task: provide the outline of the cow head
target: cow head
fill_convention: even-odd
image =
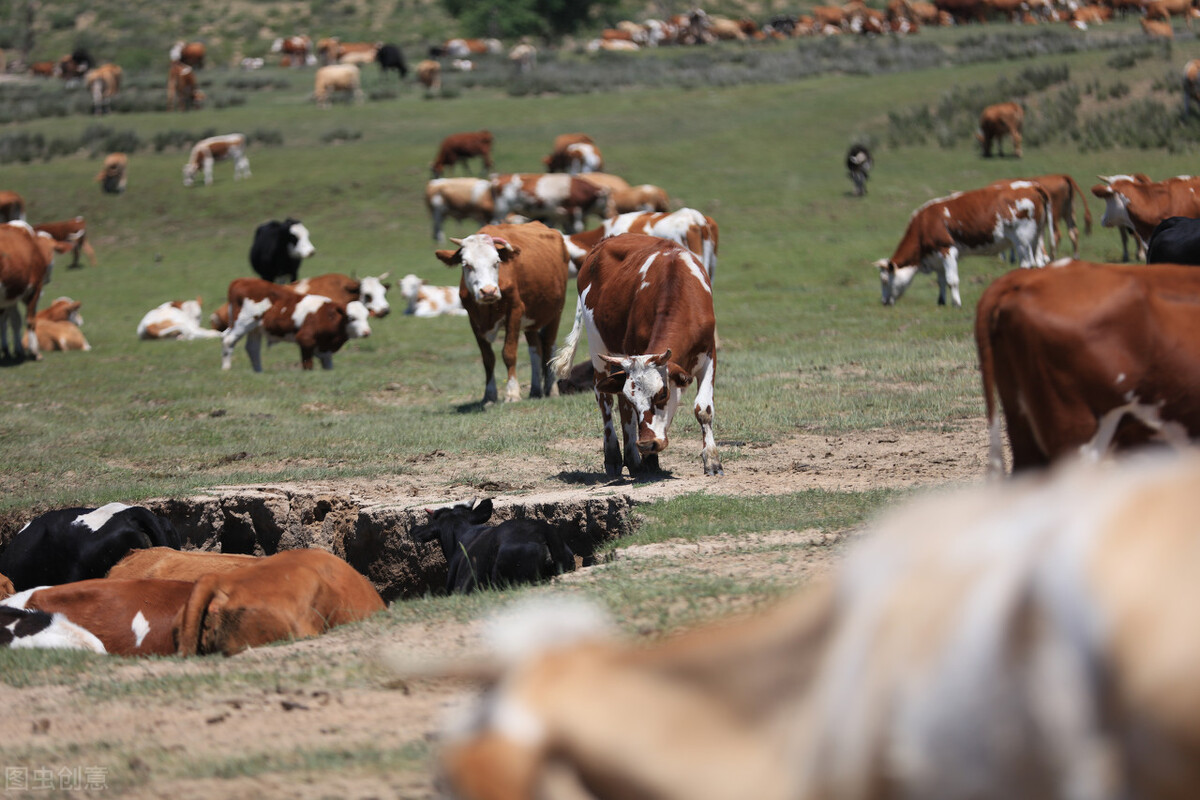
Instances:
[[[410,306],[416,302],[421,286],[425,284],[425,280],[414,274],[408,274],[401,279],[399,285],[400,294],[409,302]]]
[[[633,411],[632,425],[636,426],[636,441],[638,449],[644,456],[664,451],[668,445],[667,433],[680,401],[683,389],[692,382],[693,376],[677,364],[670,361],[672,353],[669,349],[660,354],[615,357],[603,354],[599,356],[608,366],[607,373],[602,378],[598,372],[595,387],[598,392],[618,395],[624,398]]]
[[[501,298],[499,270],[501,264],[510,260],[520,253],[519,249],[505,239],[480,233],[460,239],[451,239],[458,247],[456,251],[442,250],[436,251],[435,255],[448,266],[462,265],[464,283],[475,302],[484,305],[498,302]]]
[[[386,293],[391,284],[385,282],[390,273],[385,273],[377,277],[364,277],[359,283],[359,296],[362,303],[367,309],[371,316],[380,318],[385,317],[390,313],[390,305],[386,297]]]
[[[493,504],[490,498],[480,502],[468,501],[440,508],[425,508],[429,522],[412,529],[410,534],[415,541],[422,543],[439,542],[448,562],[458,553],[457,542],[458,538],[475,526],[486,524],[493,512]]]
[[[311,242],[307,228],[299,222],[290,218],[285,221],[288,233],[288,239],[287,248],[289,257],[293,259],[301,259],[309,257],[315,254],[315,248]]]
[[[893,305],[911,283],[920,268],[916,266],[898,266],[889,259],[880,259],[871,265],[878,269],[881,283],[881,302],[885,305]]]
[[[346,330],[348,337],[352,339],[369,337],[371,332],[368,320],[369,312],[364,304],[359,301],[352,301],[346,305]]]
[[[1120,183],[1131,183],[1136,182],[1129,176],[1097,176],[1106,183],[1094,185],[1091,189],[1092,194],[1104,200],[1106,205],[1101,221],[1102,227],[1114,227],[1132,229],[1134,226],[1129,215],[1128,205],[1129,197],[1121,191]]]
[[[194,183],[194,178],[199,168],[191,159],[182,167],[183,181],[183,185],[186,187],[191,187]]]

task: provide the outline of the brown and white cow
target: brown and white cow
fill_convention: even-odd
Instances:
[[[335,302],[344,305],[359,300],[366,308],[370,317],[386,317],[390,312],[390,304],[387,299],[387,292],[391,285],[386,282],[390,273],[385,272],[379,276],[369,276],[359,279],[340,273],[329,273],[299,280],[286,285],[302,295],[316,295],[326,297]],[[226,302],[210,315],[210,324],[214,331],[225,331],[232,325],[230,306]]]
[[[1024,110],[1017,102],[1006,102],[986,107],[981,114],[976,138],[982,144],[982,153],[985,158],[990,158],[992,154],[992,144],[996,144],[999,156],[1003,156],[1002,138],[1006,136],[1010,137],[1016,158],[1022,158],[1022,133]]]
[[[287,59],[281,65],[295,67],[303,67],[315,62],[315,58],[312,39],[306,35],[293,35],[295,36],[277,38],[272,44],[271,53],[281,54],[281,59]]]
[[[326,370],[333,369],[332,356],[350,339],[367,338],[371,334],[366,306],[357,300],[343,305],[321,295],[304,295],[291,288],[260,279],[242,278],[231,281],[227,296],[231,310],[236,310],[233,325],[222,334],[222,369],[231,369],[234,348],[242,338],[246,338],[246,350],[255,372],[262,372],[261,343],[264,333],[270,340],[295,342],[300,348],[303,370],[312,370],[314,355]]]
[[[595,375],[595,389],[604,425],[604,457],[606,473],[613,478],[621,475],[622,453],[612,417],[613,394],[617,397],[624,442],[624,462],[631,475],[658,468],[658,455],[668,447],[668,433],[685,388],[697,379],[697,392],[693,410],[702,432],[701,455],[706,476],[724,474],[713,435],[716,350],[712,287],[705,267],[693,252],[675,243],[642,234],[629,233],[600,241],[585,259],[577,277],[579,300],[572,329],[553,364],[558,378],[568,375],[581,332],[586,324],[588,344]]]
[[[25,202],[19,194],[13,191],[5,190],[0,190],[0,223],[5,223],[15,221],[23,221],[26,219],[25,212]]]
[[[545,157],[541,160],[546,166],[548,172],[559,172],[566,171],[565,154],[568,147],[574,144],[584,144],[595,145],[594,140],[588,134],[576,132],[561,134],[555,137],[550,155]]]
[[[198,108],[205,98],[205,94],[198,89],[195,68],[179,61],[174,61],[170,64],[167,80],[167,110],[172,111],[177,109],[185,111]]]
[[[193,147],[183,168],[183,186],[192,186],[197,172],[203,171],[205,185],[211,185],[213,180],[213,165],[216,161],[231,160],[234,165],[234,180],[251,177],[249,161],[245,154],[246,138],[241,132],[210,137],[197,142]]]
[[[169,51],[169,61],[174,62],[179,62],[194,69],[203,69],[205,65],[206,53],[206,46],[201,42],[191,42],[177,41]]]
[[[93,105],[93,113],[98,115],[109,113],[112,99],[119,90],[123,72],[122,68],[114,64],[108,63],[88,71],[84,77],[85,85],[91,96]]]
[[[432,286],[415,274],[407,274],[399,282],[400,295],[407,300],[405,314],[423,318],[444,315],[466,315],[467,311],[463,308],[458,286]]]
[[[443,43],[442,48],[446,55],[453,58],[465,58],[472,55],[480,55],[487,54],[498,55],[503,52],[503,45],[498,39],[490,38],[452,38]]]
[[[92,349],[81,331],[83,320],[79,310],[81,303],[68,297],[59,297],[47,308],[36,313],[37,322],[36,333],[39,351],[88,351]],[[24,341],[28,346],[28,332]]]
[[[604,168],[604,159],[599,149],[592,141],[566,141],[561,148],[556,148],[550,155],[543,159],[548,172],[563,172],[571,174],[602,172]],[[561,139],[582,135],[568,135],[557,137]]]
[[[370,581],[343,560],[325,550],[300,549],[280,552],[231,571],[208,574],[198,580],[175,623],[176,653],[182,656],[215,653],[232,655],[248,648],[280,641],[321,635],[334,627],[362,620],[386,608]]]
[[[660,187],[649,184],[642,184],[623,190],[617,190],[612,193],[613,206],[616,213],[620,214],[638,211],[645,212],[670,212],[670,199],[666,191]]]
[[[938,305],[945,305],[948,288],[953,306],[960,307],[958,260],[961,255],[997,254],[1012,248],[1019,266],[1023,268],[1044,266],[1048,261],[1043,242],[1044,233],[1052,227],[1052,211],[1047,191],[1035,182],[1017,180],[934,199],[915,210],[903,236],[891,258],[874,262],[879,271],[883,305],[894,305],[919,272],[935,272],[939,283]]]
[[[1082,190],[1069,174],[1048,174],[1032,177],[1014,179],[1036,182],[1046,190],[1050,200],[1053,240],[1050,247],[1051,257],[1057,256],[1057,251],[1061,238],[1058,231],[1058,222],[1065,222],[1069,238],[1073,247],[1073,256],[1078,259],[1079,251],[1079,235],[1074,213],[1076,197],[1084,215],[1085,232],[1090,236],[1092,227],[1092,217]],[[1002,185],[1011,182],[1011,179],[996,182]]]
[[[491,154],[493,136],[488,130],[482,130],[475,132],[456,133],[445,137],[440,144],[438,152],[431,166],[432,174],[435,179],[442,177],[445,168],[461,162],[464,170],[469,171],[468,159],[480,157],[485,173],[493,169]]]
[[[1200,437],[1200,325],[1195,316],[1196,297],[1200,297],[1200,270],[1183,265],[1116,265],[1063,260],[1042,271],[1007,273],[987,287],[977,307],[975,328],[991,443],[990,468],[1002,470],[998,397],[1007,427],[1014,471],[1045,465],[1084,449],[1102,429],[1116,427],[1104,437],[1122,449],[1160,438]]]
[[[495,218],[502,219],[514,213],[533,219],[554,223],[566,230],[568,226],[576,232],[581,231],[587,215],[610,216],[607,212],[611,204],[611,192],[583,178],[563,173],[518,173],[494,175],[491,181]]]
[[[314,79],[314,98],[318,108],[326,109],[330,107],[333,93],[347,93],[351,95],[355,103],[363,103],[364,95],[361,89],[361,79],[358,66],[354,64],[333,64],[317,68]]]
[[[1200,178],[1182,176],[1154,182],[1141,173],[1129,175],[1097,176],[1105,183],[1092,186],[1091,193],[1107,202],[1101,221],[1102,227],[1117,227],[1122,233],[1124,260],[1128,260],[1125,236],[1127,231],[1132,233],[1137,244],[1137,257],[1143,260],[1150,236],[1156,226],[1165,219],[1173,216],[1200,217]]]
[[[151,579],[185,581],[194,582],[208,574],[229,572],[256,563],[260,558],[251,555],[231,554],[200,551],[182,551],[167,547],[150,547],[133,550],[110,569],[105,577],[109,579]]]
[[[172,340],[189,341],[208,338],[217,338],[220,334],[216,331],[201,327],[202,309],[201,297],[191,300],[167,301],[146,313],[137,325],[137,337],[141,340]]]
[[[578,269],[589,252],[600,240],[627,233],[639,233],[672,241],[688,248],[700,258],[711,283],[714,277],[719,246],[719,231],[716,221],[694,209],[684,208],[672,213],[629,212],[607,220],[597,228],[577,234],[564,234],[573,272]]]
[[[47,234],[37,234],[23,220],[0,224],[0,357],[22,359],[28,356],[36,360],[41,360],[36,331],[37,323],[37,306],[44,283],[48,283],[56,251],[54,239]],[[20,313],[17,306],[24,302],[28,347],[27,351],[20,331]],[[11,332],[11,349],[8,341]]]
[[[503,331],[502,359],[508,371],[504,402],[520,401],[520,385],[515,373],[519,340],[522,332],[528,343],[532,372],[530,398],[555,394],[549,365],[565,300],[569,260],[561,235],[536,221],[521,225],[502,224],[485,226],[477,233],[462,239],[450,239],[459,249],[435,251],[437,258],[450,267],[462,267],[459,294],[481,353],[486,380],[483,401],[485,405],[496,402],[495,357],[492,344],[499,332]]]
[[[117,152],[108,154],[104,160],[102,170],[96,175],[95,179],[101,186],[103,192],[113,194],[119,194],[125,191],[127,184],[127,176],[128,158],[126,154]]]
[[[440,90],[441,86],[441,66],[439,62],[430,59],[426,59],[419,62],[416,67],[416,74],[418,81],[426,90],[426,97],[432,96],[430,94]]]
[[[440,242],[445,240],[444,222],[447,217],[460,221],[468,219],[476,221],[482,225],[490,222],[496,217],[490,180],[473,178],[440,178],[431,180],[426,185],[425,200],[432,219],[434,240]]]
[[[81,250],[86,254],[91,265],[96,266],[96,254],[86,238],[87,231],[85,219],[81,216],[77,216],[71,220],[43,223],[34,226],[34,231],[48,233],[55,241],[67,246],[59,252],[71,252],[74,256],[69,268],[75,268],[79,266],[79,255]]]

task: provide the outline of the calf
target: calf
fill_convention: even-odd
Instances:
[[[105,157],[102,169],[97,175],[95,179],[101,186],[103,192],[111,194],[120,194],[125,191],[127,184],[127,177],[128,157],[123,153],[111,153]]]
[[[580,177],[564,174],[528,174],[503,174],[492,177],[491,181],[495,218],[502,219],[513,213],[537,220],[554,222],[564,228],[569,224],[574,232],[582,231],[584,220],[589,213],[607,217],[611,200],[611,193]]]
[[[866,192],[866,183],[873,165],[873,159],[869,150],[863,144],[855,144],[848,151],[846,157],[846,167],[854,187],[854,196],[864,196]]]
[[[15,221],[25,221],[25,203],[22,197],[17,193],[12,191],[4,190],[0,192],[0,223],[5,223]]]
[[[1128,175],[1099,176],[1104,183],[1092,187],[1092,193],[1107,202],[1101,225],[1105,227],[1118,227],[1122,232],[1123,249],[1125,242],[1125,230],[1132,231],[1138,247],[1138,257],[1143,259],[1148,241],[1156,226],[1168,217],[1179,216],[1194,218],[1200,217],[1200,178],[1181,176],[1156,182],[1141,174]],[[1124,261],[1129,259],[1125,248]]]
[[[87,239],[87,232],[85,220],[82,216],[77,216],[71,220],[43,223],[34,226],[35,232],[46,232],[57,242],[67,247],[60,252],[71,252],[74,256],[69,268],[77,268],[79,264],[79,255],[81,250],[86,254],[92,266],[96,266],[96,254]]]
[[[229,572],[208,574],[197,580],[185,606],[177,618],[174,631],[178,655],[220,653],[232,655],[246,649],[284,640],[317,636],[336,626],[364,619],[384,609],[384,603],[370,582],[342,559],[322,550],[303,549],[282,552],[256,560],[253,564]]]
[[[206,138],[196,143],[191,150],[188,161],[183,168],[183,184],[188,187],[192,186],[197,172],[203,171],[205,185],[211,185],[213,181],[213,165],[216,161],[231,160],[234,164],[234,180],[251,177],[249,162],[245,154],[246,139],[243,134],[235,133]]]
[[[699,379],[693,411],[702,431],[702,460],[706,476],[724,474],[713,435],[716,346],[712,290],[706,270],[694,253],[672,242],[641,234],[629,233],[599,242],[585,259],[577,277],[579,300],[572,329],[553,364],[559,378],[568,374],[583,326],[588,326],[588,344],[595,373],[595,390],[603,420],[605,471],[611,478],[620,476],[623,458],[612,417],[613,394],[617,397],[624,440],[624,463],[631,475],[658,468],[658,455],[667,449],[670,425],[682,399],[683,391],[693,380]]]
[[[38,312],[36,316],[37,320],[36,334],[39,351],[90,351],[92,348],[80,330],[83,320],[79,310],[81,303],[66,297],[59,297],[49,307]]]
[[[0,602],[0,607],[35,610],[62,617],[96,637],[103,645],[101,652],[129,656],[170,655],[176,652],[173,622],[192,594],[194,584],[190,581],[101,579],[74,581],[63,585],[35,588],[18,593]]]
[[[461,162],[465,171],[469,167],[468,160],[477,157],[481,159],[484,171],[491,171],[494,167],[491,156],[492,135],[487,129],[476,132],[451,134],[443,139],[435,159],[431,164],[433,178],[441,178],[445,168]]]
[[[55,585],[104,576],[115,563],[133,549],[157,546],[179,549],[181,543],[179,534],[168,520],[143,507],[111,503],[98,508],[67,508],[48,512],[37,517],[24,526],[0,554],[0,573],[8,577],[17,591],[45,585]]]
[[[315,248],[311,241],[308,229],[297,220],[289,217],[282,221],[274,220],[263,223],[256,228],[249,256],[250,265],[256,274],[267,281],[278,281],[285,278],[293,283],[298,279],[298,271],[302,260],[315,254]]]
[[[427,59],[418,63],[416,69],[416,73],[418,81],[426,90],[426,96],[429,97],[433,93],[439,91],[441,87],[441,67],[438,61]]]
[[[0,224],[0,357],[10,357],[20,360],[28,356],[36,360],[41,358],[36,336],[37,306],[43,286],[49,279],[56,249],[54,239],[47,234],[36,234],[26,222],[20,221]],[[23,346],[20,331],[20,313],[17,305],[24,302],[28,347]]]
[[[201,297],[194,300],[164,302],[144,315],[137,327],[137,337],[141,340],[164,340],[168,339],[186,341],[219,337],[219,332],[201,327]]]
[[[542,520],[514,519],[490,527],[486,524],[494,511],[492,501],[487,499],[477,504],[463,503],[440,509],[426,509],[429,519],[427,523],[412,530],[411,536],[419,543],[439,542],[448,566],[447,594],[467,594],[479,589],[500,588],[526,583],[538,583],[556,575],[575,570],[574,555],[554,525]]]
[[[404,313],[418,317],[430,317],[442,315],[466,315],[467,311],[463,308],[458,286],[431,286],[415,274],[410,274],[403,277],[399,285],[401,296],[408,302]]]
[[[231,311],[236,310],[233,325],[222,334],[222,370],[231,369],[234,348],[242,338],[246,338],[246,350],[255,372],[261,372],[261,342],[264,332],[271,341],[292,341],[300,346],[303,370],[312,370],[314,355],[326,370],[333,368],[332,357],[349,339],[369,337],[368,309],[359,301],[343,305],[319,295],[303,295],[290,288],[259,279],[237,279],[229,285],[228,300]]]
[[[493,403],[498,399],[494,374],[495,358],[492,343],[500,329],[504,331],[503,359],[508,373],[504,401],[511,402],[520,400],[520,387],[516,375],[517,340],[523,331],[529,347],[532,374],[530,397],[540,397],[554,392],[549,371],[549,362],[564,305],[569,259],[561,236],[540,223],[533,222],[522,225],[489,225],[465,239],[450,239],[459,249],[436,251],[435,255],[448,266],[462,268],[459,294],[481,353],[486,380],[483,404]]]
[[[1003,157],[1002,138],[1007,135],[1011,140],[1016,158],[1022,157],[1022,130],[1024,110],[1017,102],[1007,102],[989,106],[981,113],[978,130],[976,136],[982,147],[982,153],[985,158],[990,158],[992,154],[992,144],[996,144],[999,155]]]
[[[9,607],[0,602],[0,648],[23,649],[62,649],[83,650],[98,653],[106,652],[104,645],[96,636],[69,620],[60,613],[54,614],[36,610]],[[5,597],[0,592],[0,601]]]
[[[489,223],[495,216],[491,185],[488,180],[472,178],[443,178],[431,180],[427,183],[425,194],[426,205],[432,219],[434,240],[440,243],[445,240],[444,222],[447,217],[457,220],[471,219],[482,225]]]
[[[197,551],[182,551],[164,547],[153,547],[132,551],[110,569],[106,577],[110,579],[156,579],[194,582],[207,574],[227,572],[256,563],[259,559],[255,556]]]

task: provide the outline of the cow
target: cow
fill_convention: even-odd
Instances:
[[[85,220],[82,216],[77,216],[72,219],[62,221],[42,223],[33,226],[36,232],[44,232],[48,234],[56,241],[68,247],[62,252],[71,252],[74,256],[69,268],[77,268],[79,264],[79,255],[81,251],[85,253],[92,266],[96,266],[96,255],[86,237],[87,232]]]
[[[83,322],[79,309],[82,304],[67,297],[59,297],[47,308],[37,312],[36,334],[39,352],[52,351],[88,351],[92,349],[80,329]],[[28,333],[24,342],[28,348]]]
[[[14,221],[25,221],[25,202],[19,193],[7,190],[0,190],[0,223],[6,223]]]
[[[261,224],[256,228],[249,256],[250,264],[255,273],[265,280],[274,281],[286,279],[294,283],[298,278],[298,273],[302,260],[315,255],[315,248],[311,241],[308,229],[296,219],[289,217],[282,221],[272,220]]]
[[[201,297],[191,300],[166,301],[145,314],[137,326],[137,339],[142,340],[170,340],[189,341],[208,338],[216,338],[220,336],[219,332],[201,327],[202,308]]]
[[[151,579],[195,582],[207,574],[228,572],[256,563],[260,558],[250,555],[218,553],[190,550],[183,551],[164,547],[151,547],[132,551],[111,568],[105,577],[109,579]]]
[[[1174,216],[1200,217],[1200,178],[1182,176],[1156,182],[1141,174],[1128,175],[1098,176],[1105,183],[1092,186],[1091,193],[1107,202],[1101,221],[1102,227],[1116,227],[1122,231],[1124,260],[1129,260],[1124,234],[1127,230],[1132,232],[1137,245],[1138,259],[1144,258],[1148,241],[1155,227],[1166,218]]]
[[[547,172],[567,172],[569,165],[568,150],[575,146],[583,145],[590,146],[599,157],[599,151],[591,137],[583,133],[568,133],[559,135],[555,138],[551,153],[542,159]]]
[[[611,203],[611,191],[601,188],[583,178],[561,173],[541,174],[536,173],[496,174],[491,180],[495,218],[502,219],[513,212],[529,218],[557,223],[565,228],[570,225],[575,233],[581,231],[586,215],[612,216],[607,213]]]
[[[205,65],[206,53],[206,46],[200,42],[191,42],[177,41],[169,51],[169,61],[178,62],[194,69],[203,69]]]
[[[426,59],[419,62],[416,67],[416,73],[418,81],[426,90],[426,98],[441,90],[441,66],[439,62],[430,59]]]
[[[928,201],[913,212],[903,236],[892,256],[873,263],[879,272],[883,305],[894,305],[919,272],[935,272],[939,285],[938,305],[945,305],[948,290],[954,307],[961,307],[957,258],[961,255],[996,254],[1012,248],[1021,268],[1042,267],[1048,262],[1043,242],[1044,234],[1053,227],[1051,204],[1046,189],[1031,181],[1011,181]]]
[[[55,66],[54,73],[63,79],[66,85],[72,87],[78,85],[78,80],[84,77],[91,68],[94,62],[89,52],[81,47],[76,47],[71,54],[61,57]]]
[[[521,42],[514,46],[509,52],[508,57],[510,63],[517,74],[523,74],[532,71],[537,65],[537,49],[531,44],[527,42]]]
[[[1200,404],[1197,392],[1194,298],[1200,293],[1200,272],[1189,266],[1160,264],[1140,266],[1061,261],[1046,270],[1005,274],[986,289],[976,310],[975,331],[991,443],[989,461],[991,471],[1003,470],[997,396],[1007,425],[1014,472],[1042,466],[1087,447],[1100,430],[1116,427],[1110,437],[1117,448],[1130,448],[1158,438],[1200,436]]]
[[[198,108],[205,98],[205,94],[197,88],[196,69],[179,61],[173,61],[169,68],[167,82],[167,110],[172,111],[177,109],[185,111]]]
[[[37,77],[48,78],[53,77],[61,71],[58,63],[54,61],[42,61],[40,62],[34,62],[29,65],[30,74]]]
[[[547,165],[547,172],[563,172],[575,175],[583,173],[603,172],[604,166],[603,157],[598,147],[594,143],[578,142],[568,143],[561,151],[556,151],[543,160]]]
[[[96,182],[100,183],[102,191],[109,194],[120,194],[125,191],[127,184],[127,177],[128,157],[123,153],[109,153],[104,160],[102,169],[95,178]]]
[[[546,520],[526,519],[510,519],[492,527],[486,524],[493,514],[493,501],[486,499],[477,503],[468,502],[437,509],[426,508],[428,522],[412,529],[410,535],[418,543],[438,542],[448,567],[446,594],[466,594],[483,589],[500,589],[521,584],[534,584],[575,569],[574,554],[564,541],[557,527]]]
[[[49,279],[56,250],[54,239],[47,234],[35,234],[31,226],[21,220],[0,225],[0,356],[20,360],[27,357],[40,361],[41,353],[37,346],[37,306],[43,286]],[[24,302],[28,347],[23,344],[20,332],[20,314],[17,305]],[[11,349],[9,345],[10,332],[12,341]]]
[[[1143,17],[1140,21],[1143,32],[1148,39],[1155,39],[1174,40],[1174,35],[1173,28],[1169,22],[1164,22],[1150,19]]]
[[[248,648],[279,641],[320,635],[334,627],[364,619],[386,608],[382,599],[369,581],[343,560],[328,552],[316,549],[300,549],[280,552],[230,572],[208,574],[197,580],[184,608],[177,619],[174,630],[178,656],[218,653],[232,655]]]
[[[651,212],[629,212],[607,220],[598,228],[577,234],[563,235],[572,264],[572,274],[578,269],[589,252],[600,240],[627,233],[639,233],[672,241],[687,248],[700,258],[711,283],[714,277],[719,246],[719,231],[716,221],[694,209],[683,208],[671,213]]]
[[[222,370],[231,369],[234,348],[242,338],[246,338],[246,350],[255,372],[262,372],[261,355],[261,342],[264,332],[270,341],[292,341],[300,347],[303,370],[312,370],[314,356],[321,361],[323,369],[333,369],[332,356],[350,339],[367,338],[371,334],[366,307],[359,301],[341,304],[319,295],[303,295],[288,287],[260,279],[244,278],[231,281],[227,295],[233,321],[232,326],[222,334]]]
[[[1149,239],[1146,258],[1147,264],[1162,263],[1184,264],[1192,266],[1200,266],[1200,219],[1176,216],[1167,218],[1156,226]]]
[[[873,158],[867,147],[860,143],[855,143],[848,151],[845,160],[846,167],[854,188],[854,196],[864,196],[866,192],[866,183],[873,165]]]
[[[981,113],[976,138],[981,143],[983,156],[989,159],[992,155],[992,144],[996,144],[999,156],[1003,157],[1002,137],[1010,136],[1015,157],[1022,158],[1022,132],[1024,109],[1016,102],[1007,102],[988,106]]]
[[[205,185],[211,185],[213,181],[213,165],[216,161],[231,160],[234,165],[233,180],[251,177],[250,164],[245,152],[247,141],[245,135],[238,133],[232,133],[205,138],[195,144],[191,149],[188,160],[183,167],[183,183],[186,188],[192,186],[197,172],[203,171]]]
[[[434,240],[440,243],[445,240],[444,221],[448,217],[458,220],[472,219],[484,225],[495,219],[495,209],[490,181],[485,179],[467,178],[441,178],[428,181],[425,191],[425,201],[432,220]]]
[[[330,273],[304,279],[288,284],[289,288],[303,295],[316,295],[328,298],[338,304],[346,305],[355,301],[361,302],[367,310],[369,317],[385,318],[390,312],[390,305],[386,295],[390,285],[386,281],[390,273],[386,272],[377,277],[370,276],[359,279],[340,273]],[[211,327],[216,331],[226,331],[232,323],[228,304],[223,304],[210,317]]]
[[[595,390],[603,421],[605,472],[612,478],[621,476],[622,454],[612,417],[613,395],[617,399],[624,442],[624,463],[632,476],[645,471],[658,471],[659,456],[669,445],[668,433],[685,388],[697,379],[697,392],[693,410],[702,432],[701,458],[706,476],[723,475],[713,433],[716,350],[712,287],[705,267],[693,252],[675,243],[643,234],[629,233],[600,241],[585,259],[577,277],[579,299],[572,329],[552,364],[558,377],[565,377],[570,369],[581,331],[586,323],[592,365],[595,370]]]
[[[464,170],[469,171],[468,159],[477,157],[481,159],[484,173],[489,172],[493,169],[491,154],[493,137],[489,130],[482,130],[475,132],[467,132],[448,135],[441,141],[437,155],[431,164],[432,178],[441,178],[445,168],[461,162]]]
[[[381,77],[391,70],[395,70],[398,80],[402,81],[407,74],[408,68],[400,48],[393,44],[382,44],[375,53],[375,61],[379,64]]]
[[[415,274],[408,274],[401,279],[399,286],[401,295],[407,302],[404,313],[422,318],[444,315],[466,315],[467,311],[463,308],[458,286],[432,286]]]
[[[1052,252],[1056,255],[1061,237],[1058,231],[1058,223],[1064,220],[1073,249],[1073,257],[1079,258],[1079,235],[1074,212],[1076,196],[1083,211],[1085,233],[1091,235],[1092,225],[1091,213],[1081,189],[1069,174],[1047,174],[1028,178],[1028,180],[1038,183],[1046,190],[1050,200],[1052,221]]]
[[[355,104],[362,103],[364,99],[364,95],[361,89],[359,67],[354,64],[333,64],[321,67],[316,71],[314,81],[314,98],[318,108],[327,109],[331,106],[331,96],[333,92],[352,94]]]
[[[92,98],[93,114],[98,115],[110,113],[112,99],[119,90],[123,72],[122,68],[114,64],[108,63],[87,72],[84,77],[85,85]]]
[[[46,512],[27,523],[0,553],[0,572],[10,579],[16,592],[45,585],[56,585],[93,578],[101,578],[132,549],[157,546],[179,549],[181,542],[179,534],[169,520],[143,507],[114,502],[97,508],[75,507]]]
[[[1191,113],[1192,102],[1200,105],[1200,59],[1192,59],[1185,64],[1182,77],[1183,109],[1182,115],[1186,119]]]
[[[553,394],[549,364],[565,300],[569,260],[561,235],[536,221],[521,225],[502,224],[485,226],[477,233],[462,239],[451,239],[458,249],[435,251],[436,257],[449,267],[460,267],[462,271],[459,294],[481,353],[486,380],[483,406],[496,402],[495,357],[492,344],[498,332],[503,331],[504,339],[502,357],[508,372],[504,402],[520,401],[520,386],[516,374],[518,339],[523,332],[529,347],[532,374],[530,397],[535,398]]]
[[[619,214],[634,212],[670,212],[670,199],[666,191],[657,186],[649,184],[642,184],[623,190],[612,191],[612,202],[615,212]]]
[[[106,652],[103,643],[94,635],[69,620],[61,614],[55,614],[29,609],[11,608],[2,604],[5,594],[0,590],[0,648],[23,649],[68,649],[102,653]]]
[[[303,67],[315,62],[316,58],[314,54],[312,39],[306,35],[293,35],[295,36],[277,38],[272,44],[271,53],[281,54],[281,60],[286,59],[282,66]]]
[[[340,42],[337,38],[321,41],[324,42],[332,42],[328,53],[325,57],[325,64],[335,64],[358,65],[376,62],[378,50],[384,45],[378,42]]]
[[[100,577],[51,586],[42,586],[19,592],[0,602],[0,614],[4,608],[40,611],[62,617],[96,637],[104,645],[100,652],[128,656],[173,655],[176,651],[173,623],[193,592],[194,582],[174,580],[120,580]]]
[[[455,38],[446,41],[441,47],[444,54],[453,58],[464,58],[474,55],[481,55],[485,54],[500,55],[503,51],[503,44],[497,39],[491,38],[481,39],[477,38],[473,39]]]

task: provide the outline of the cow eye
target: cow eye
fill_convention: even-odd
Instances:
[[[656,404],[666,403],[668,396],[668,388],[665,386],[655,394],[652,401]]]

